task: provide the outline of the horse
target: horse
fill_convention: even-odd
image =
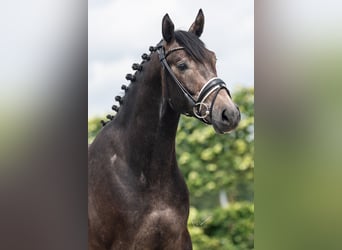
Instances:
[[[162,20],[162,40],[155,46],[149,47],[150,53],[142,55],[143,61],[139,64],[132,64],[136,73],[125,76],[131,84],[121,86],[125,93],[123,97],[119,96],[115,98],[120,104],[112,107],[116,112],[115,116],[110,116],[88,149],[88,244],[90,250],[127,250],[139,249],[191,250],[192,245],[187,226],[189,211],[189,192],[176,160],[175,149],[175,140],[178,123],[181,114],[194,117],[213,127],[218,134],[226,133],[236,128],[240,120],[240,112],[237,106],[232,100],[230,93],[224,81],[217,77],[215,53],[207,49],[199,38],[203,32],[204,18],[202,9],[200,9],[195,20],[188,31],[174,30],[174,24],[167,13]]]

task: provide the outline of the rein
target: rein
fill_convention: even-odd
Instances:
[[[193,97],[180,81],[177,78],[171,68],[166,59],[167,56],[176,51],[186,49],[183,47],[178,47],[171,49],[165,53],[165,48],[159,43],[156,48],[159,55],[160,62],[170,75],[181,91],[189,105],[193,109],[190,111],[181,111],[179,112],[187,116],[194,116],[198,119],[207,124],[211,124],[211,122],[205,118],[209,115],[211,121],[213,107],[219,92],[223,89],[227,92],[230,97],[230,93],[224,81],[217,77],[210,79],[202,88],[199,93],[197,100],[196,101]],[[210,108],[204,101],[214,92],[214,97],[211,103]],[[174,110],[172,103],[172,99],[169,97],[168,102]],[[203,107],[206,109],[204,115],[201,115],[201,110]]]

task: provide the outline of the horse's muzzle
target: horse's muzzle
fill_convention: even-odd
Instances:
[[[221,134],[226,133],[231,131],[237,127],[241,118],[240,110],[239,109],[237,105],[235,104],[230,100],[230,102],[223,105],[217,105],[217,107],[214,107],[212,115],[212,120],[211,122],[216,132]]]

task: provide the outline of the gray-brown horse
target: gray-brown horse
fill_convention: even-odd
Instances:
[[[89,148],[88,159],[88,202],[89,248],[93,250],[114,249],[122,250],[141,249],[151,250],[158,249],[167,249],[188,250],[193,249],[187,227],[187,222],[189,211],[189,196],[187,187],[178,167],[175,154],[175,138],[180,114],[192,116],[212,125],[218,133],[225,133],[235,128],[240,120],[240,113],[237,107],[232,101],[226,85],[217,75],[215,66],[216,62],[215,54],[207,49],[199,38],[203,31],[204,17],[201,9],[189,31],[174,31],[174,25],[167,14],[163,17],[162,24],[163,40],[154,47],[150,47],[151,54],[143,54],[143,63],[132,65],[137,72],[133,75],[129,74],[125,77],[130,80],[132,84],[123,87],[126,93],[124,97],[115,97],[121,107],[113,106],[117,113],[115,117],[109,116],[111,121],[107,122]]]

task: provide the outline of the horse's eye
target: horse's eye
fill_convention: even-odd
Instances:
[[[188,68],[186,63],[179,63],[178,65],[177,63],[177,67],[180,71],[184,71]]]

